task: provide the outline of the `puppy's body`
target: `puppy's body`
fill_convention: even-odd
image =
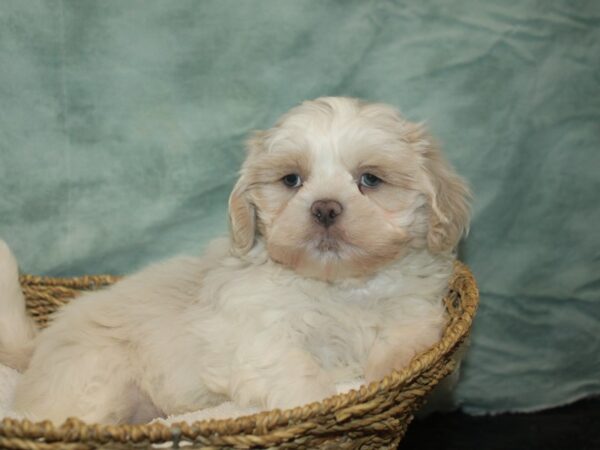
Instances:
[[[411,155],[423,139],[408,135],[416,129],[403,129],[406,142],[396,142],[391,120],[406,126],[390,108],[378,110],[348,99],[326,99],[310,103],[284,118],[270,135],[257,136],[230,201],[232,239],[213,242],[203,258],[179,258],[151,267],[103,291],[88,294],[62,309],[51,326],[35,337],[33,355],[18,387],[15,408],[36,417],[60,421],[72,415],[95,423],[146,420],[159,414],[175,414],[210,406],[230,398],[243,406],[291,407],[333,395],[336,382],[364,376],[371,381],[407,364],[414,354],[432,345],[439,337],[445,319],[441,299],[447,287],[454,257],[452,250],[466,223],[465,188],[444,163],[431,180]],[[390,128],[385,155],[388,167],[375,165],[386,135],[377,126],[366,129],[367,138],[356,132],[345,142],[352,127],[361,125],[361,115],[368,123]],[[442,164],[429,148],[421,150],[424,164]],[[377,187],[363,181],[361,172],[378,170]],[[402,171],[388,166],[396,150]],[[3,308],[23,301],[14,297],[0,302]],[[287,173],[302,172],[301,183],[294,176],[281,182]],[[442,194],[433,184],[448,178]],[[365,152],[365,142],[381,146]],[[344,150],[342,144],[359,150]],[[0,345],[6,340],[0,332]]]

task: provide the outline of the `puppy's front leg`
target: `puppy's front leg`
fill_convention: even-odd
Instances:
[[[273,339],[265,332],[251,341],[243,344],[238,349],[235,356],[229,388],[231,398],[241,406],[259,406],[265,408],[289,408],[321,400],[335,394],[335,384],[310,353],[284,338]]]

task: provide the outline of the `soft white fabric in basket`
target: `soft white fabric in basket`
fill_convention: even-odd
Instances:
[[[253,414],[261,410],[257,408],[241,408],[237,406],[232,402],[226,402],[215,407],[179,415],[170,416],[164,419],[160,418],[154,421],[169,424],[184,421],[191,422],[199,420],[233,418]],[[6,417],[23,418],[15,413],[11,409],[14,391],[20,374],[13,369],[0,364],[0,417]],[[352,389],[358,389],[363,382],[359,380],[351,382],[342,383],[337,386],[338,393],[348,392]]]

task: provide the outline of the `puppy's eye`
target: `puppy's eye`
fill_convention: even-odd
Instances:
[[[296,188],[301,186],[302,185],[302,181],[301,177],[297,174],[288,174],[282,178],[282,182],[287,186],[291,188]]]
[[[359,182],[360,185],[363,186],[371,188],[376,187],[383,181],[378,177],[370,173],[365,173],[361,175]]]

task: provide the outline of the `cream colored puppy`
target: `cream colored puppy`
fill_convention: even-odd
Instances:
[[[404,367],[414,355],[432,345],[440,336],[445,318],[442,301],[453,266],[454,249],[468,223],[468,188],[447,164],[423,127],[407,122],[392,107],[346,98],[323,98],[303,103],[282,117],[271,130],[258,132],[248,141],[248,155],[229,201],[231,238],[213,242],[202,258],[180,257],[148,268],[101,291],[85,295],[59,311],[52,325],[34,337],[17,282],[16,263],[5,246],[0,251],[0,359],[24,370],[15,398],[15,408],[38,419],[61,421],[74,415],[86,421],[112,423],[148,420],[154,416],[200,409],[231,399],[243,406],[289,407],[321,399],[335,393],[335,383],[363,376],[368,380],[379,379],[392,370]]]

